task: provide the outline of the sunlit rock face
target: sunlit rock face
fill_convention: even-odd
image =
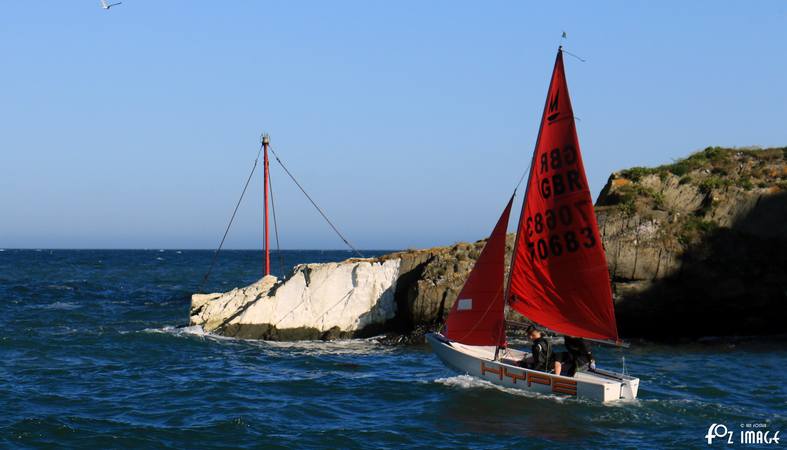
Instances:
[[[192,297],[191,314],[191,324],[201,326],[207,331],[223,335],[257,339],[287,340],[349,337],[369,333],[394,317],[396,313],[396,304],[394,299],[400,259],[394,258],[381,261],[373,259],[363,260],[350,260],[338,263],[306,264],[296,266],[291,275],[281,282],[272,276],[266,276],[254,284],[222,294],[196,294]]]
[[[376,258],[352,259],[336,263],[298,265],[284,281],[270,275],[251,285],[224,293],[193,294],[189,322],[215,334],[250,339],[281,340],[330,339],[371,336],[388,333],[393,342],[420,342],[424,331],[439,326],[452,305],[483,246],[485,242],[459,243],[452,246],[397,252]],[[509,253],[513,244],[513,235],[509,235],[507,245]]]

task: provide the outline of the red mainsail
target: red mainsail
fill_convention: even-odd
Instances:
[[[558,51],[533,159],[524,203],[519,221],[509,289],[510,306],[531,320],[556,332],[579,337],[617,340],[618,336],[613,306],[609,274],[583,164],[564,69],[562,51]]]
[[[513,200],[512,196],[483,249],[450,312],[446,320],[446,337],[454,341],[469,345],[491,346],[504,345],[506,341],[505,332],[504,310],[505,306],[504,291],[506,232]]]

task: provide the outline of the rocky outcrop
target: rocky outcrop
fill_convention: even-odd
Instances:
[[[786,148],[758,150],[711,147],[671,164],[653,168],[633,168],[613,174],[597,200],[596,211],[606,250],[616,301],[616,311],[621,335],[660,339],[703,336],[752,335],[784,333],[782,319],[787,311],[787,181]]]
[[[296,266],[291,275],[283,282],[279,282],[275,276],[267,276],[252,285],[222,294],[196,294],[192,296],[191,311],[191,325],[201,325],[206,331],[233,337],[276,340],[329,339],[362,335],[366,333],[380,332],[379,326],[395,317],[396,311],[394,295],[399,267],[399,259],[382,260],[349,260],[341,263],[307,264]]]
[[[190,325],[198,325],[211,333],[242,338],[276,340],[329,339],[372,336],[387,332],[392,334],[394,340],[417,340],[419,333],[413,334],[413,330],[423,331],[440,321],[450,308],[482,248],[484,241],[473,243],[462,243],[452,246],[392,253],[378,258],[352,259],[337,263],[307,264],[296,266],[291,274],[283,280],[268,276],[251,285],[224,293],[194,294],[191,301]],[[514,236],[509,236],[509,252]]]
[[[634,168],[613,174],[598,199],[596,210],[613,284],[619,328],[623,337],[666,338],[781,333],[787,297],[787,149],[758,150],[709,148],[676,163],[655,168]],[[451,307],[485,241],[422,250],[410,250],[369,259],[352,259],[340,263],[300,265],[283,282],[269,276],[250,286],[223,294],[195,294],[192,299],[191,322],[215,333],[248,338],[279,339],[328,339],[389,333],[392,342],[417,341],[423,331],[439,325]],[[507,250],[510,257],[514,236],[508,235]]]

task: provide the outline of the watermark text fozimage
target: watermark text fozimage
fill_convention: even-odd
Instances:
[[[780,431],[773,432],[767,429],[767,424],[763,423],[742,423],[736,437],[736,433],[725,425],[713,423],[710,426],[705,437],[708,445],[713,444],[716,439],[728,445],[739,444],[774,444],[778,445],[780,440],[779,435]]]

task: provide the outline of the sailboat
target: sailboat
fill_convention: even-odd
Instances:
[[[559,334],[596,341],[619,343],[608,270],[581,155],[565,74],[562,47],[558,51],[529,172],[525,195],[518,224],[507,284],[505,274],[506,231],[514,199],[512,195],[447,317],[443,332],[428,333],[426,337],[435,354],[448,367],[502,386],[536,392],[608,402],[636,398],[639,384],[638,378],[596,367],[567,376],[524,368],[521,364],[530,354],[507,346],[505,312],[506,304],[533,323]]]

